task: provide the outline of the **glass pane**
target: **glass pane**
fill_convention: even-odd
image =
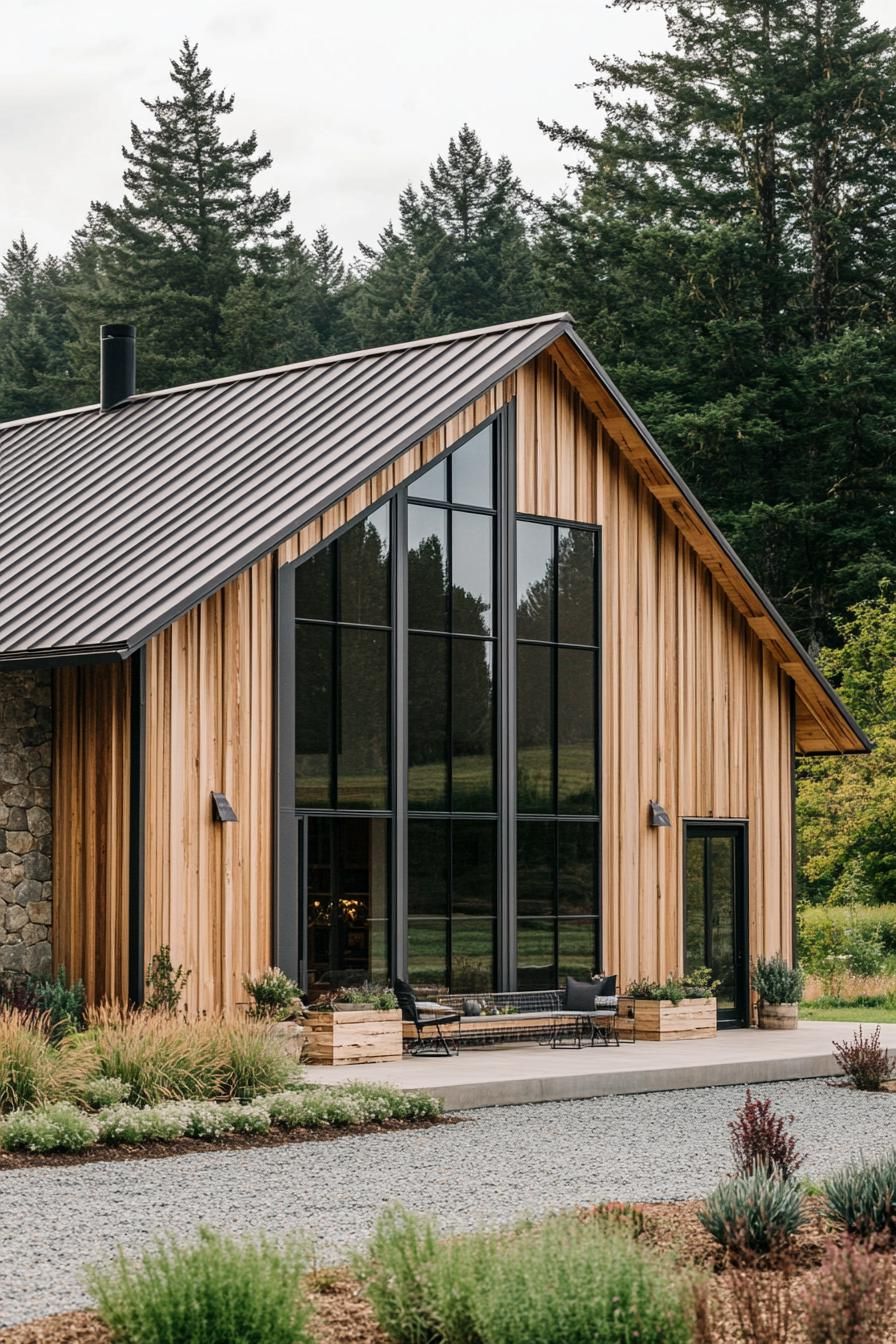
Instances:
[[[451,949],[451,992],[460,993],[490,992],[494,987],[494,919],[455,919],[452,924]]]
[[[487,508],[493,507],[493,428],[489,425],[473,437],[462,447],[451,454],[451,497],[454,504],[467,504]]]
[[[554,989],[557,985],[554,942],[555,920],[520,919],[517,926],[517,980],[519,990],[524,991]]]
[[[719,1012],[733,1011],[735,1006],[735,842],[732,836],[716,835],[709,838],[711,897],[710,915],[711,921],[710,963],[714,978],[721,981],[717,994]]]
[[[554,570],[554,528],[549,525],[520,521],[517,525],[517,634],[520,639],[551,640],[553,636]]]
[[[339,706],[338,773],[337,796],[339,807],[385,809],[390,802],[388,789],[390,697],[389,659],[390,636],[387,631],[346,628],[339,629],[340,667]]]
[[[413,629],[445,630],[448,626],[448,557],[447,539],[448,511],[417,505],[408,505],[408,625]]]
[[[597,813],[596,782],[596,749],[594,699],[595,653],[560,648],[558,654],[558,813]]]
[[[564,916],[577,915],[594,917],[597,912],[596,851],[596,826],[590,823],[565,823],[559,823],[559,913]]]
[[[410,634],[408,641],[408,797],[410,810],[448,810],[449,706],[449,664],[451,641],[443,637]]]
[[[584,980],[588,979],[595,973],[596,963],[596,921],[592,919],[559,919],[558,924],[558,985],[564,985],[566,976]]]
[[[455,511],[452,516],[452,628],[455,632],[477,635],[490,635],[492,631],[493,576],[492,568],[494,519],[489,516]]]
[[[521,813],[554,812],[553,775],[551,672],[552,650],[543,646],[519,644],[518,649],[518,806]]]
[[[490,642],[467,639],[451,640],[453,665],[452,693],[453,719],[452,805],[454,811],[495,811],[494,730],[493,647]]]
[[[448,920],[422,919],[411,918],[408,922],[408,975],[410,983],[420,997],[427,997],[435,993],[446,993],[449,988],[448,953]]]
[[[409,496],[437,500],[447,500],[447,471],[445,458],[441,458],[419,476],[409,487]]]
[[[333,805],[331,788],[335,629],[331,627],[298,624],[295,633],[295,697],[296,805],[300,807],[329,807]]]
[[[560,642],[590,645],[596,644],[595,631],[595,533],[589,530],[560,528],[558,532],[558,637]]]
[[[311,557],[298,564],[295,571],[295,613],[297,617],[329,621],[335,619],[335,543],[332,543]]]
[[[496,880],[496,823],[489,821],[458,821],[452,824],[452,915],[494,915],[497,903]]]
[[[365,979],[388,979],[389,823],[383,819],[338,819],[309,818],[308,919],[309,980],[312,991],[360,983]]]
[[[450,823],[446,820],[433,821],[413,819],[408,820],[408,911],[411,916],[449,917],[449,853]]]
[[[689,973],[705,965],[706,960],[705,939],[705,887],[704,866],[706,841],[701,836],[689,836],[687,840],[686,857],[685,926],[685,971]]]
[[[520,821],[517,827],[517,906],[519,915],[552,917],[556,914],[555,904],[556,822]]]
[[[384,625],[391,624],[390,579],[390,529],[389,506],[385,505],[349,530],[338,542],[339,602],[340,608],[339,619],[345,622]]]

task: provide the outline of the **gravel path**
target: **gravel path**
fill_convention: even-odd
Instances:
[[[440,1129],[346,1138],[334,1142],[193,1155],[178,1158],[0,1172],[0,1326],[86,1304],[79,1275],[84,1261],[107,1261],[118,1245],[136,1253],[158,1234],[189,1235],[201,1221],[233,1233],[300,1231],[315,1237],[319,1261],[336,1261],[364,1241],[380,1209],[393,1202],[436,1214],[447,1232],[598,1200],[671,1200],[702,1196],[731,1167],[726,1124],[743,1099],[744,1088],[727,1087],[489,1109],[469,1113],[465,1123]],[[755,1087],[755,1095],[770,1095],[779,1109],[794,1113],[807,1176],[822,1176],[852,1156],[876,1154],[896,1144],[896,1096],[853,1093],[815,1080]]]

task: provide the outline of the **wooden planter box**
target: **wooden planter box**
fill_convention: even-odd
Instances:
[[[384,1011],[360,1008],[354,1011],[318,1012],[310,1011],[304,1021],[307,1045],[307,1058],[309,1063],[330,1064],[357,1064],[373,1062],[398,1061],[402,1058],[402,1018],[400,1009]]]
[[[704,999],[684,999],[676,1005],[667,1000],[634,1000],[634,1040],[655,1041],[681,1040],[714,1037],[717,1033],[716,998]]]

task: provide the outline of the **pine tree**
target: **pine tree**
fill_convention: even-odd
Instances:
[[[492,161],[474,131],[466,124],[450,142],[446,156],[439,156],[418,188],[409,186],[399,197],[399,226],[387,225],[375,247],[361,246],[363,284],[355,310],[365,342],[404,340],[534,315],[540,305],[530,238],[531,207],[506,155]]]
[[[272,188],[255,191],[255,179],[271,165],[271,155],[259,152],[255,132],[241,140],[225,141],[221,121],[233,111],[234,97],[213,88],[211,71],[200,63],[197,47],[185,39],[170,73],[175,89],[171,97],[142,101],[153,121],[145,130],[132,123],[129,148],[125,146],[124,197],[119,206],[95,202],[89,231],[101,254],[90,256],[93,284],[76,283],[79,336],[75,357],[86,383],[94,382],[98,321],[136,321],[140,350],[138,376],[142,390],[214,375],[233,358],[233,346],[222,352],[224,313],[231,290],[241,290],[249,276],[261,287],[271,268],[270,255],[289,233],[282,223],[290,199]]]
[[[40,262],[37,248],[22,233],[8,248],[0,265],[0,420],[17,418],[62,408],[67,404],[68,365],[65,352],[65,344],[68,332],[60,264],[54,257]]]
[[[538,253],[552,306],[573,308],[589,338],[792,623],[812,647],[833,637],[832,616],[869,593],[880,574],[896,568],[896,540],[883,496],[893,481],[892,433],[894,276],[885,252],[888,226],[896,201],[896,156],[891,152],[896,109],[896,37],[863,21],[858,0],[613,0],[622,8],[650,3],[665,14],[671,49],[637,58],[594,60],[593,97],[603,125],[597,134],[551,124],[545,128],[557,144],[578,154],[575,197],[550,203]]]

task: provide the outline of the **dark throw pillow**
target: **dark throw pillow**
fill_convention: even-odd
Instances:
[[[617,992],[617,976],[613,975],[601,977],[596,977],[593,982],[596,995],[602,997],[609,997],[616,996]]]
[[[598,993],[598,988],[594,982],[589,981],[585,982],[577,980],[572,977],[567,977],[565,1006],[572,1011],[593,1012],[595,1008],[595,999]]]

